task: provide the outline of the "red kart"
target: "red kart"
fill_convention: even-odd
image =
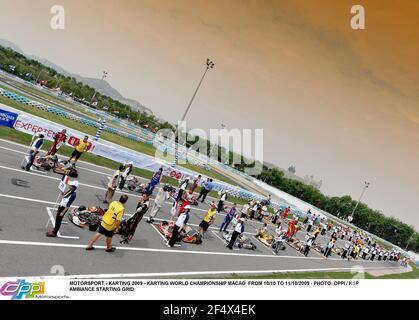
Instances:
[[[202,236],[197,232],[188,226],[186,226],[183,228],[185,229],[180,232],[178,241],[181,241],[186,243],[201,244],[202,242]],[[159,225],[159,231],[166,237],[170,239],[172,236],[172,231],[174,226],[174,222],[162,221]]]

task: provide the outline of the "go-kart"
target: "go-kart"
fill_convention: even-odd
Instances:
[[[48,171],[53,170],[53,172],[64,175],[67,175],[71,177],[77,177],[78,173],[76,167],[75,169],[75,165],[66,160],[59,161],[58,157],[55,155],[51,157],[45,156],[36,158],[34,162],[33,166],[39,170],[43,170]]]
[[[88,227],[90,231],[96,231],[103,215],[105,214],[105,210],[99,207],[91,207],[87,208],[84,206],[79,206],[81,207],[75,208],[68,213],[68,217],[71,222],[80,228],[84,228]]]
[[[271,247],[274,241],[274,237],[271,235],[269,235],[267,231],[262,229],[258,229],[256,234],[255,237],[262,243],[266,246]]]
[[[299,251],[303,250],[305,246],[304,243],[297,239],[293,237],[293,238],[288,239],[286,243],[291,247]]]
[[[235,241],[235,246],[239,248],[249,249],[252,250],[256,250],[256,245],[247,237],[245,235],[241,234],[242,235],[239,235],[236,242]],[[231,233],[225,233],[224,232],[223,237],[226,241],[226,243],[229,243],[231,239]]]
[[[187,243],[197,244],[201,244],[202,242],[202,237],[199,233],[188,226],[185,226],[179,235],[179,239],[177,239],[177,241],[181,241]],[[172,236],[172,231],[174,226],[174,222],[162,221],[159,225],[159,231],[166,237],[170,239]]]
[[[55,167],[58,162],[58,157],[55,155],[51,157],[47,156],[37,157],[34,162],[33,165],[33,166],[39,170],[44,169],[42,170],[49,171]]]
[[[130,177],[127,181],[126,186],[128,190],[140,193],[144,193],[146,189],[147,185],[142,183],[135,177]]]
[[[279,252],[280,251],[284,251],[286,248],[284,244],[286,240],[286,238],[282,236],[277,236],[279,237],[275,237],[273,242],[271,246],[275,253],[278,254]]]
[[[52,168],[53,170],[53,172],[64,175],[68,175],[70,177],[76,177],[78,176],[78,172],[75,166],[76,165],[71,163],[67,160],[63,160],[56,163],[56,165]]]

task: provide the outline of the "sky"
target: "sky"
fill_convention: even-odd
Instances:
[[[189,128],[217,128],[222,122],[229,128],[264,128],[264,160],[284,168],[295,164],[299,176],[311,175],[323,181],[322,191],[328,195],[359,197],[364,181],[372,182],[362,201],[383,213],[419,227],[419,58],[419,1],[357,0],[326,1],[322,0],[211,0],[82,0],[0,0],[0,38],[14,42],[26,52],[49,60],[74,73],[89,77],[100,77],[102,70],[109,71],[108,82],[126,97],[135,99],[151,109],[158,116],[172,122],[180,118],[204,70],[206,57],[213,59],[217,66],[208,74],[187,118]],[[359,3],[365,7],[366,27],[363,31],[350,28],[350,7]],[[65,30],[50,29],[50,8],[57,3],[65,8]]]

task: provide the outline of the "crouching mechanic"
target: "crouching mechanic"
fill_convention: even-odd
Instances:
[[[103,235],[106,237],[106,244],[107,248],[105,251],[109,253],[114,252],[115,248],[112,245],[112,237],[117,233],[121,223],[123,219],[125,209],[124,206],[128,199],[128,195],[122,195],[119,201],[114,201],[110,204],[108,209],[104,215],[100,224],[98,232],[92,237],[88,244],[86,248],[87,252],[96,249],[93,246],[96,241]]]
[[[76,198],[77,194],[78,186],[79,184],[77,180],[73,181],[72,181],[68,184],[70,187],[68,191],[64,193],[62,199],[58,208],[56,216],[54,229],[47,232],[47,237],[56,237],[58,233],[61,226],[63,217],[64,217],[68,210],[71,206]]]

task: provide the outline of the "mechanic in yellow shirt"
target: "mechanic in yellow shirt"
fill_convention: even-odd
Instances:
[[[87,246],[86,249],[88,251],[94,250],[93,244],[103,235],[106,237],[106,245],[107,247],[106,252],[114,252],[115,248],[112,245],[112,239],[113,235],[117,233],[120,225],[123,219],[124,212],[125,210],[124,205],[128,199],[128,195],[122,195],[119,201],[114,201],[110,204],[108,209],[104,215],[103,214],[102,220],[99,226],[98,232],[92,237]]]
[[[198,232],[202,235],[206,232],[209,227],[213,222],[215,220],[215,216],[217,213],[217,206],[213,201],[210,205],[210,208],[199,225]]]
[[[83,140],[79,140],[76,144],[72,154],[69,160],[69,161],[74,163],[75,164],[82,154],[87,151],[90,145],[90,142],[88,142],[88,136],[85,136]]]

